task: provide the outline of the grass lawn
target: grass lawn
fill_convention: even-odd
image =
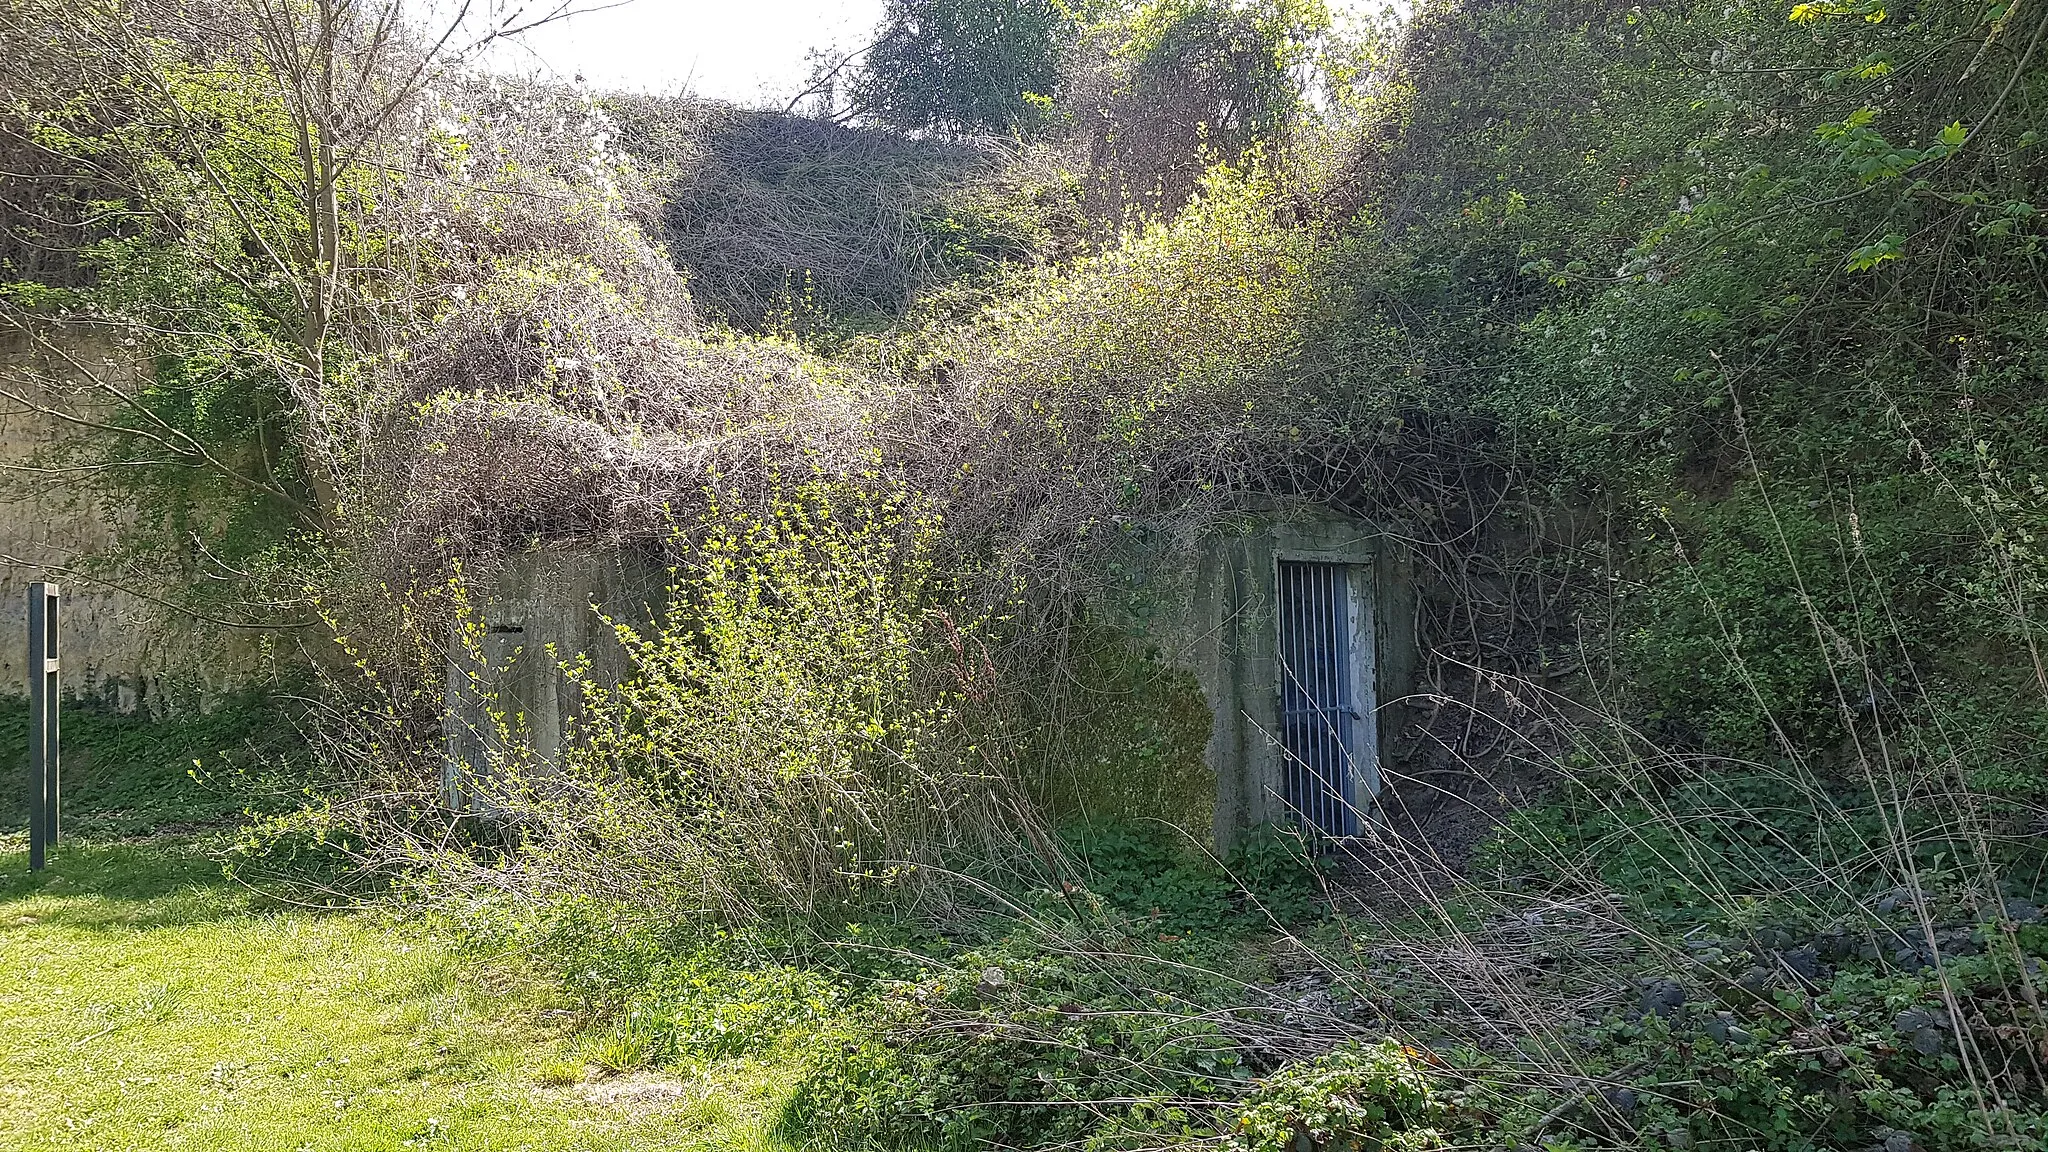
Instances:
[[[322,913],[283,908],[228,881],[192,848],[163,843],[67,843],[40,877],[28,875],[22,835],[0,837],[0,1146],[14,1152],[50,1149],[350,1150],[763,1149],[776,1147],[768,1126],[789,1076],[773,1064],[736,1060],[691,1076],[586,1078],[569,1016],[532,983],[463,964],[427,930],[368,913]]]

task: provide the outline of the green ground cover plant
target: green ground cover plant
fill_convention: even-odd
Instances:
[[[303,755],[301,708],[259,692],[228,697],[205,709],[181,709],[171,718],[160,720],[73,698],[63,704],[61,722],[65,743],[61,775],[68,831],[90,839],[120,838],[201,827],[219,830],[238,827],[250,813],[271,811],[298,801],[304,782],[293,779],[293,757]],[[0,699],[0,763],[26,764],[29,709],[25,698]],[[26,822],[21,789],[0,792],[0,820]]]

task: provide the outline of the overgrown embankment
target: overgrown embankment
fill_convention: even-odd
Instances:
[[[266,37],[225,34],[210,8],[133,7],[156,35],[130,41],[65,6],[21,0],[11,26],[77,66],[51,71],[12,53],[10,141],[42,149],[34,237],[74,253],[67,277],[22,268],[4,298],[10,320],[116,325],[166,361],[88,475],[199,471],[261,513],[214,548],[204,524],[149,521],[231,590],[242,627],[317,621],[334,639],[314,735],[318,795],[262,824],[249,846],[311,846],[352,883],[528,952],[605,1023],[610,1065],[683,1065],[763,1050],[801,1053],[784,1134],[852,1146],[1590,1147],[1953,1150],[2035,1146],[2044,1125],[2042,556],[2048,284],[2041,276],[2043,18],[2026,4],[1426,5],[1397,36],[1339,36],[1315,4],[1169,0],[1080,13],[893,6],[888,53],[815,122],[716,112],[663,139],[660,109],[419,67],[435,51],[330,10],[250,9]],[[1366,837],[1335,845],[1272,830],[1221,862],[1167,828],[1069,816],[1046,801],[1167,793],[1085,787],[1088,773],[1155,781],[1162,707],[1097,740],[1141,655],[1103,643],[1105,600],[1143,601],[1125,550],[1184,556],[1238,514],[1311,507],[1350,513],[1405,541],[1424,572],[1426,690],[1395,708],[1411,739]],[[566,750],[544,752],[521,725],[535,701],[497,701],[478,722],[482,763],[448,764],[449,678],[504,653],[477,591],[522,553],[626,553],[673,577],[649,620],[617,620],[627,670],[613,683],[567,652]],[[793,223],[760,260],[732,265],[704,232],[739,219]],[[1465,815],[1484,841],[1468,861],[1441,858],[1424,810]],[[963,79],[945,66],[961,48],[1024,54]],[[981,92],[992,75],[1038,76],[1052,91]],[[332,64],[362,81],[341,90],[298,82]]]

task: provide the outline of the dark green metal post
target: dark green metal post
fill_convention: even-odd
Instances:
[[[30,870],[42,870],[46,865],[48,853],[59,837],[59,674],[58,655],[60,584],[40,582],[30,585],[27,602],[28,650],[25,671],[31,712],[29,762]]]

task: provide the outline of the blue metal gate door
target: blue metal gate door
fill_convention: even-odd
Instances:
[[[1354,835],[1358,831],[1351,767],[1358,716],[1353,681],[1350,598],[1346,565],[1282,560],[1278,566],[1280,717],[1285,801],[1301,821],[1328,835]]]

